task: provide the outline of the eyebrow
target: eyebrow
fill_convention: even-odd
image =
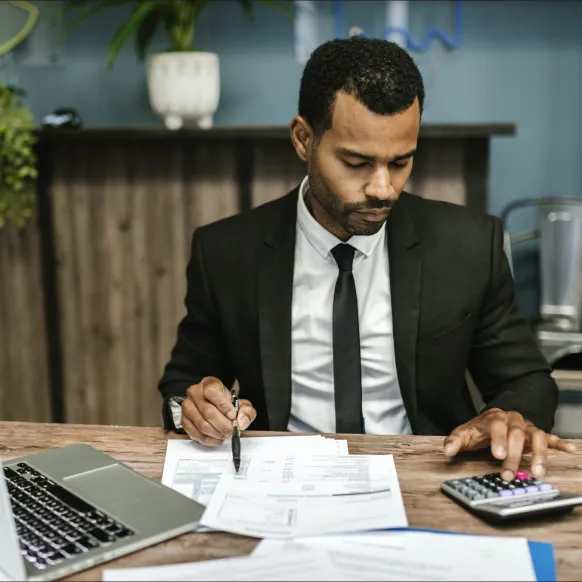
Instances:
[[[375,158],[372,156],[358,152],[353,151],[346,148],[339,148],[337,152],[345,156],[356,157],[368,161],[373,161]],[[400,161],[411,157],[416,153],[416,148],[406,153],[395,157],[390,161]]]

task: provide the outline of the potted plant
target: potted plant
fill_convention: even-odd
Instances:
[[[6,86],[0,81],[0,228],[10,221],[18,226],[23,226],[26,220],[32,213],[32,209],[35,202],[35,184],[37,176],[37,160],[34,147],[36,142],[35,127],[32,115],[21,99],[22,92],[13,87]]]
[[[104,8],[129,2],[135,4],[129,16],[116,31],[109,46],[108,65],[112,66],[120,50],[131,37],[135,39],[138,57],[144,60],[157,30],[164,29],[169,43],[167,51],[147,56],[147,80],[150,103],[155,113],[162,118],[168,129],[179,129],[185,125],[192,125],[204,128],[212,127],[214,113],[218,106],[220,89],[219,56],[215,53],[202,51],[195,43],[196,23],[210,0],[67,0],[64,10],[65,20],[69,17],[74,17],[68,28],[76,25]],[[272,0],[257,0],[262,4],[280,8],[291,14],[291,3]],[[252,16],[254,0],[239,0],[242,8],[248,17]]]

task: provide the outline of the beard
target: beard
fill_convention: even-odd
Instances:
[[[387,220],[375,221],[365,221],[358,212],[379,209],[392,209],[396,201],[370,197],[363,202],[351,203],[345,202],[326,185],[320,173],[313,168],[309,175],[309,186],[306,200],[311,197],[323,208],[329,217],[351,236],[368,236],[376,234]]]

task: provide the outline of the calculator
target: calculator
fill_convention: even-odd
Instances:
[[[441,483],[441,490],[450,497],[468,510],[487,521],[501,523],[508,523],[516,520],[544,515],[564,513],[570,511],[577,505],[582,505],[582,495],[563,493],[550,484],[535,478],[524,471],[519,470],[512,481],[505,481],[499,473],[449,480]]]

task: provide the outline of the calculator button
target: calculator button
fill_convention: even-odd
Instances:
[[[540,491],[539,487],[535,485],[528,485],[525,489],[526,493],[534,493]]]
[[[526,494],[526,490],[523,488],[516,488],[512,490],[513,495],[522,495]]]
[[[512,495],[512,492],[513,491],[504,489],[499,491],[499,496],[508,496]]]
[[[547,483],[544,483],[539,486],[539,490],[542,491],[548,491],[552,490],[552,485]]]
[[[519,469],[516,473],[516,478],[519,479],[526,480],[532,477],[530,476],[527,472],[520,470]]]

